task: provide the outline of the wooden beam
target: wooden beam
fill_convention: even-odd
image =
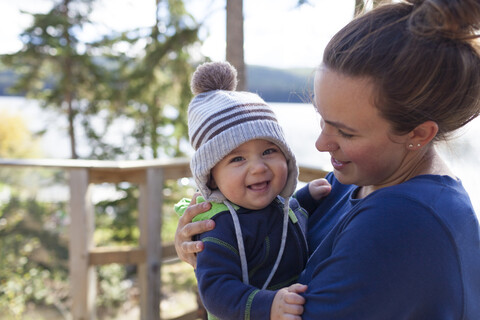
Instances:
[[[131,170],[126,171],[121,169],[117,170],[95,169],[90,169],[90,182],[98,184],[103,183],[113,183],[130,182],[134,184],[139,184],[145,182],[146,176],[146,169],[142,168],[141,169]]]
[[[89,257],[89,265],[104,265],[114,263],[130,265],[145,263],[146,261],[146,252],[143,248],[127,246],[120,246],[116,247],[96,247],[90,250]],[[170,243],[161,247],[161,254],[162,262],[178,258],[175,249],[174,243]]]
[[[298,180],[301,181],[305,182],[309,182],[315,179],[321,178],[325,177],[328,172],[329,171],[327,171],[312,167],[303,166],[299,168],[299,176]]]
[[[89,257],[89,265],[103,265],[112,263],[116,263],[128,265],[131,265],[143,263],[146,261],[146,254],[145,249],[127,246],[121,247],[97,247],[90,250]]]
[[[176,258],[178,258],[175,248],[174,243],[168,243],[170,244],[166,244],[161,247],[161,252],[160,254],[162,258],[162,261],[169,260]]]
[[[69,251],[70,295],[72,299],[72,312],[73,320],[95,320],[96,276],[95,268],[89,264],[89,252],[94,246],[93,238],[94,226],[94,211],[91,199],[91,189],[87,169],[69,169],[70,199],[70,221],[69,232],[70,236]]]
[[[173,158],[169,159],[139,160],[114,161],[98,160],[63,159],[0,159],[0,166],[23,167],[39,167],[48,168],[71,169],[89,169],[115,172],[122,171],[126,171],[151,168],[163,168],[167,169],[184,168],[188,168],[190,161],[188,158]],[[185,172],[189,172],[189,170],[185,170]]]
[[[178,179],[184,177],[191,177],[191,173],[189,165],[189,159],[185,158],[172,158],[174,159],[160,160],[115,161],[59,159],[0,159],[0,166],[25,167],[39,167],[67,169],[83,168],[90,169],[90,183],[101,183],[105,182],[116,183],[126,181],[134,183],[141,183],[145,181],[145,170],[149,168],[164,168],[164,179]],[[319,168],[300,165],[298,170],[300,171],[299,180],[306,182],[311,181],[312,179],[325,176],[327,172]]]

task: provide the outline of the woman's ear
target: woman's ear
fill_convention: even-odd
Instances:
[[[408,142],[409,149],[418,149],[426,145],[432,141],[436,136],[438,132],[438,126],[436,122],[429,120],[419,125],[410,132]]]

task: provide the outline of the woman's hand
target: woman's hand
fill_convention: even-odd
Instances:
[[[196,268],[196,257],[195,253],[202,251],[204,247],[202,241],[192,241],[192,237],[198,234],[211,230],[216,226],[213,220],[209,220],[194,222],[191,220],[198,214],[208,211],[211,207],[210,203],[204,202],[196,205],[196,199],[200,194],[196,193],[193,197],[191,203],[179,220],[175,235],[175,249],[179,258]]]

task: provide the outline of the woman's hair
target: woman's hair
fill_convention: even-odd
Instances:
[[[399,3],[382,5],[352,21],[335,35],[324,50],[323,64],[331,70],[349,76],[371,78],[377,90],[375,104],[382,116],[390,122],[395,133],[407,133],[423,122],[431,120],[438,124],[439,131],[435,140],[444,139],[451,132],[461,127],[480,114],[480,62],[478,42],[478,28],[480,24],[480,0],[410,0]]]

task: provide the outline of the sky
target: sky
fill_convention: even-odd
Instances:
[[[331,37],[353,17],[354,0],[310,0],[311,4],[296,7],[297,0],[244,0],[244,40],[245,60],[247,64],[284,68],[304,67],[313,69],[321,60],[323,49]],[[98,0],[91,18],[96,23],[96,27],[83,30],[85,39],[98,36],[111,30],[122,31],[153,24],[155,0]],[[214,60],[225,60],[225,0],[184,0],[188,11],[199,21],[205,22],[200,35],[204,42],[200,52]],[[21,31],[31,23],[30,15],[22,14],[20,10],[32,12],[47,12],[52,4],[52,0],[0,0],[0,54],[14,52],[22,48],[18,36]]]

